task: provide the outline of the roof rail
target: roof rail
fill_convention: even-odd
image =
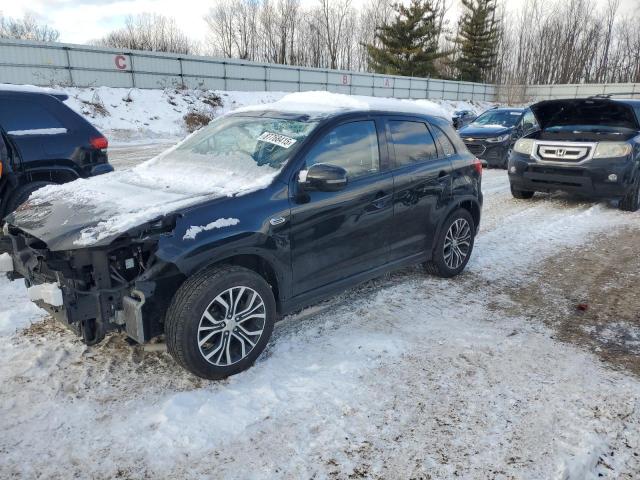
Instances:
[[[597,94],[595,95],[590,96],[587,98],[603,98],[607,99],[611,98],[613,94]]]

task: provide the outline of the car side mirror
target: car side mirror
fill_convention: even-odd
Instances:
[[[348,180],[348,173],[344,168],[329,164],[319,163],[313,165],[307,170],[302,170],[299,175],[299,185],[306,191],[312,190],[323,191],[338,191],[343,189],[347,186]]]

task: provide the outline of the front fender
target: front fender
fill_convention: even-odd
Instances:
[[[268,220],[251,219],[246,216],[236,220],[231,210],[228,216],[212,221],[205,220],[201,226],[194,218],[202,219],[202,215],[189,215],[178,218],[172,234],[160,238],[156,255],[163,262],[173,264],[182,275],[188,277],[199,271],[212,265],[228,261],[234,257],[243,256],[257,257],[268,265],[276,277],[280,295],[286,297],[289,291],[290,263],[289,227],[287,222],[281,225],[271,226]]]

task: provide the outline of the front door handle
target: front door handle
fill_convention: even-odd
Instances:
[[[386,207],[389,203],[390,200],[392,196],[391,194],[386,194],[383,192],[379,192],[376,196],[372,204],[376,209],[382,209]]]

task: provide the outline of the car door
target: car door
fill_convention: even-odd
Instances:
[[[394,215],[394,225],[390,242],[390,262],[417,255],[422,255],[433,243],[436,229],[445,205],[444,200],[450,195],[452,166],[449,157],[452,153],[437,147],[432,131],[438,127],[430,126],[423,119],[403,118],[389,118],[386,123],[386,130],[393,167],[394,187],[393,203]]]
[[[376,268],[385,264],[388,258],[389,236],[393,212],[392,206],[393,178],[387,167],[388,157],[383,137],[381,142],[382,123],[372,118],[366,118],[340,124],[329,129],[317,140],[304,157],[302,169],[306,169],[317,162],[340,166],[346,169],[348,174],[348,184],[343,190],[331,192],[313,191],[297,194],[292,198],[291,233],[293,296],[298,295]]]

